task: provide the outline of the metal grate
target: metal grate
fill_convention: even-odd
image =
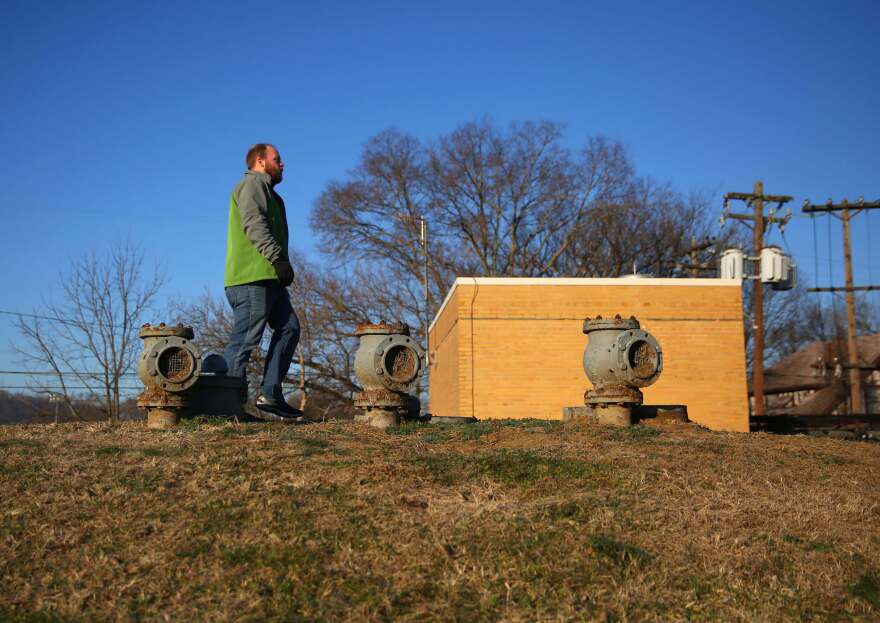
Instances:
[[[638,341],[629,348],[629,362],[632,369],[636,376],[643,379],[649,378],[656,372],[658,360],[658,352],[646,341]]]
[[[183,381],[191,375],[194,363],[192,357],[188,351],[182,348],[169,348],[162,352],[159,358],[158,365],[158,370],[162,376],[171,381]]]
[[[392,380],[399,383],[408,383],[416,376],[418,363],[416,353],[411,349],[404,346],[395,346],[389,349],[385,357],[385,366]]]

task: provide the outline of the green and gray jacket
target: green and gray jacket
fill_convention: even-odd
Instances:
[[[280,259],[288,260],[288,231],[285,207],[282,199],[271,186],[271,178],[268,174],[248,170],[232,191],[229,212],[227,250],[224,285],[228,287],[260,281],[278,279],[272,264]]]

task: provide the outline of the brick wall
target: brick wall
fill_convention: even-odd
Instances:
[[[559,420],[563,406],[583,405],[583,392],[590,387],[581,364],[588,337],[581,332],[584,317],[634,315],[659,341],[664,351],[664,371],[657,383],[643,390],[646,404],[686,404],[692,420],[717,430],[748,431],[748,414],[740,283],[713,279],[485,279],[460,278],[430,329],[432,358],[430,382],[431,412],[437,415],[473,415],[481,419],[534,417]]]

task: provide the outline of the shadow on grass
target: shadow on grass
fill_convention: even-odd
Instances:
[[[75,623],[82,620],[61,615],[51,609],[26,612],[22,612],[15,610],[9,610],[4,608],[0,608],[0,621],[7,623]]]
[[[849,593],[854,596],[867,602],[872,608],[880,610],[880,576],[874,573],[863,573],[849,588]]]
[[[612,441],[631,441],[638,442],[651,440],[661,435],[661,431],[653,427],[641,424],[620,428],[616,428],[610,431],[606,438]]]
[[[791,544],[798,545],[806,551],[828,552],[834,549],[833,545],[829,543],[821,541],[808,539],[787,533],[782,535],[782,541]]]
[[[468,455],[453,453],[415,458],[414,462],[425,467],[439,484],[448,486],[476,480],[486,477],[502,483],[514,485],[524,485],[548,478],[557,479],[581,484],[585,481],[597,479],[604,480],[611,476],[609,465],[555,456],[549,456],[535,451],[523,450],[495,450],[490,452]]]
[[[642,566],[648,563],[651,558],[650,554],[645,550],[634,545],[619,541],[608,535],[604,534],[595,534],[590,536],[590,545],[594,553],[601,558],[620,566],[627,566],[631,565]]]
[[[15,447],[26,448],[40,448],[44,446],[43,443],[35,440],[27,439],[8,439],[6,440],[0,440],[0,448],[11,448]]]
[[[518,428],[546,432],[560,428],[560,422],[548,420],[530,419],[519,420],[509,419],[485,420],[469,423],[456,424],[423,422],[405,422],[398,426],[389,427],[386,432],[392,435],[420,435],[421,441],[428,443],[444,443],[450,441],[475,441],[491,433],[504,428]]]

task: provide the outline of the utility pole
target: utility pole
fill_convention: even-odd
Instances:
[[[423,276],[424,298],[424,320],[425,352],[426,364],[430,366],[429,332],[430,321],[429,292],[429,273],[428,226],[425,216],[419,216],[420,226],[421,241],[423,252]]]
[[[791,217],[790,211],[783,217],[775,216],[775,211],[771,209],[769,216],[764,215],[764,202],[776,202],[779,210],[787,202],[792,200],[792,196],[774,195],[765,195],[762,181],[755,181],[753,193],[725,193],[724,198],[724,218],[730,218],[741,221],[753,229],[754,239],[753,259],[758,267],[753,293],[753,325],[754,345],[753,372],[754,416],[761,416],[765,415],[763,363],[764,342],[763,287],[761,282],[760,259],[765,233],[774,222],[778,222],[782,228]],[[739,214],[729,212],[728,205],[730,199],[743,201],[754,209],[752,214]]]
[[[423,325],[425,344],[425,364],[430,370],[430,350],[429,337],[430,315],[429,263],[428,230],[428,225],[427,218],[423,215],[413,215],[401,213],[394,213],[393,216],[402,220],[411,222],[418,221],[419,225],[419,241],[423,254],[422,279],[423,285],[424,307]],[[422,376],[419,385],[419,392],[421,395],[421,384],[427,380],[424,376]],[[425,391],[427,397],[428,390],[426,384]]]
[[[880,201],[867,203],[862,197],[854,204],[850,204],[846,198],[840,204],[834,204],[830,199],[825,205],[812,205],[805,199],[802,211],[806,213],[825,212],[837,218],[836,212],[841,212],[840,220],[842,221],[843,236],[845,287],[811,288],[808,292],[837,292],[844,291],[846,295],[847,319],[847,368],[849,368],[850,390],[850,412],[856,414],[864,413],[864,404],[861,377],[861,366],[859,360],[857,341],[857,330],[854,292],[858,290],[872,290],[878,287],[873,285],[858,287],[854,286],[852,271],[851,236],[850,223],[852,214],[850,210],[855,208],[855,214],[863,210],[880,208]]]
[[[430,316],[429,267],[428,226],[426,217],[422,215],[410,215],[398,213],[393,215],[401,220],[418,221],[419,225],[419,240],[423,255],[423,273],[422,277],[424,302],[424,316],[423,323],[425,342],[426,359],[430,360],[428,331],[430,323]]]

